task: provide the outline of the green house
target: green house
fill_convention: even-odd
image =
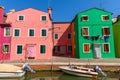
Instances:
[[[113,29],[114,37],[115,49],[116,57],[119,58],[120,58],[120,21],[117,21],[117,22],[113,24]]]
[[[75,57],[80,58],[115,58],[114,47],[113,31],[112,26],[112,13],[105,11],[101,9],[95,8],[91,8],[91,9],[78,13],[72,22],[72,37],[73,35],[72,46],[74,47],[73,49],[73,53]]]

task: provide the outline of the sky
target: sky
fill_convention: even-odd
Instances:
[[[5,13],[9,12],[10,9],[15,9],[15,11],[18,11],[23,9],[30,8],[30,7],[33,8],[43,11],[47,12],[47,8],[50,7],[52,8],[52,12],[53,22],[71,22],[74,18],[77,13],[83,11],[94,7],[98,8],[103,9],[112,13],[113,13],[112,17],[118,17],[116,16],[120,14],[120,0],[0,0],[0,6],[4,6],[5,7],[5,11],[4,11]]]

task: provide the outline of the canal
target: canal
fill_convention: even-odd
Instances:
[[[107,73],[107,77],[101,77],[95,78],[91,78],[79,77],[66,74],[60,71],[51,71],[53,72],[49,71],[36,71],[35,73],[31,73],[29,72],[24,76],[23,77],[18,79],[19,78],[15,79],[17,78],[9,79],[11,78],[4,79],[0,79],[1,80],[119,80],[119,73],[117,72],[105,72]]]

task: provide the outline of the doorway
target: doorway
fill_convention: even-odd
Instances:
[[[36,51],[36,49],[35,45],[27,45],[26,54],[27,59],[35,59]]]
[[[60,54],[62,55],[66,55],[66,46],[60,46]]]
[[[97,58],[101,58],[101,51],[100,44],[94,44],[94,57]]]

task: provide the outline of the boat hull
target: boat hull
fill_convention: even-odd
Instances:
[[[0,78],[7,78],[5,77],[9,78],[13,78],[14,76],[14,78],[19,77],[21,77],[25,75],[25,71],[21,71],[23,72],[0,72]]]
[[[94,72],[86,71],[74,69],[72,69],[68,67],[60,67],[61,70],[65,73],[77,76],[88,77],[97,77],[98,75],[98,73]]]

